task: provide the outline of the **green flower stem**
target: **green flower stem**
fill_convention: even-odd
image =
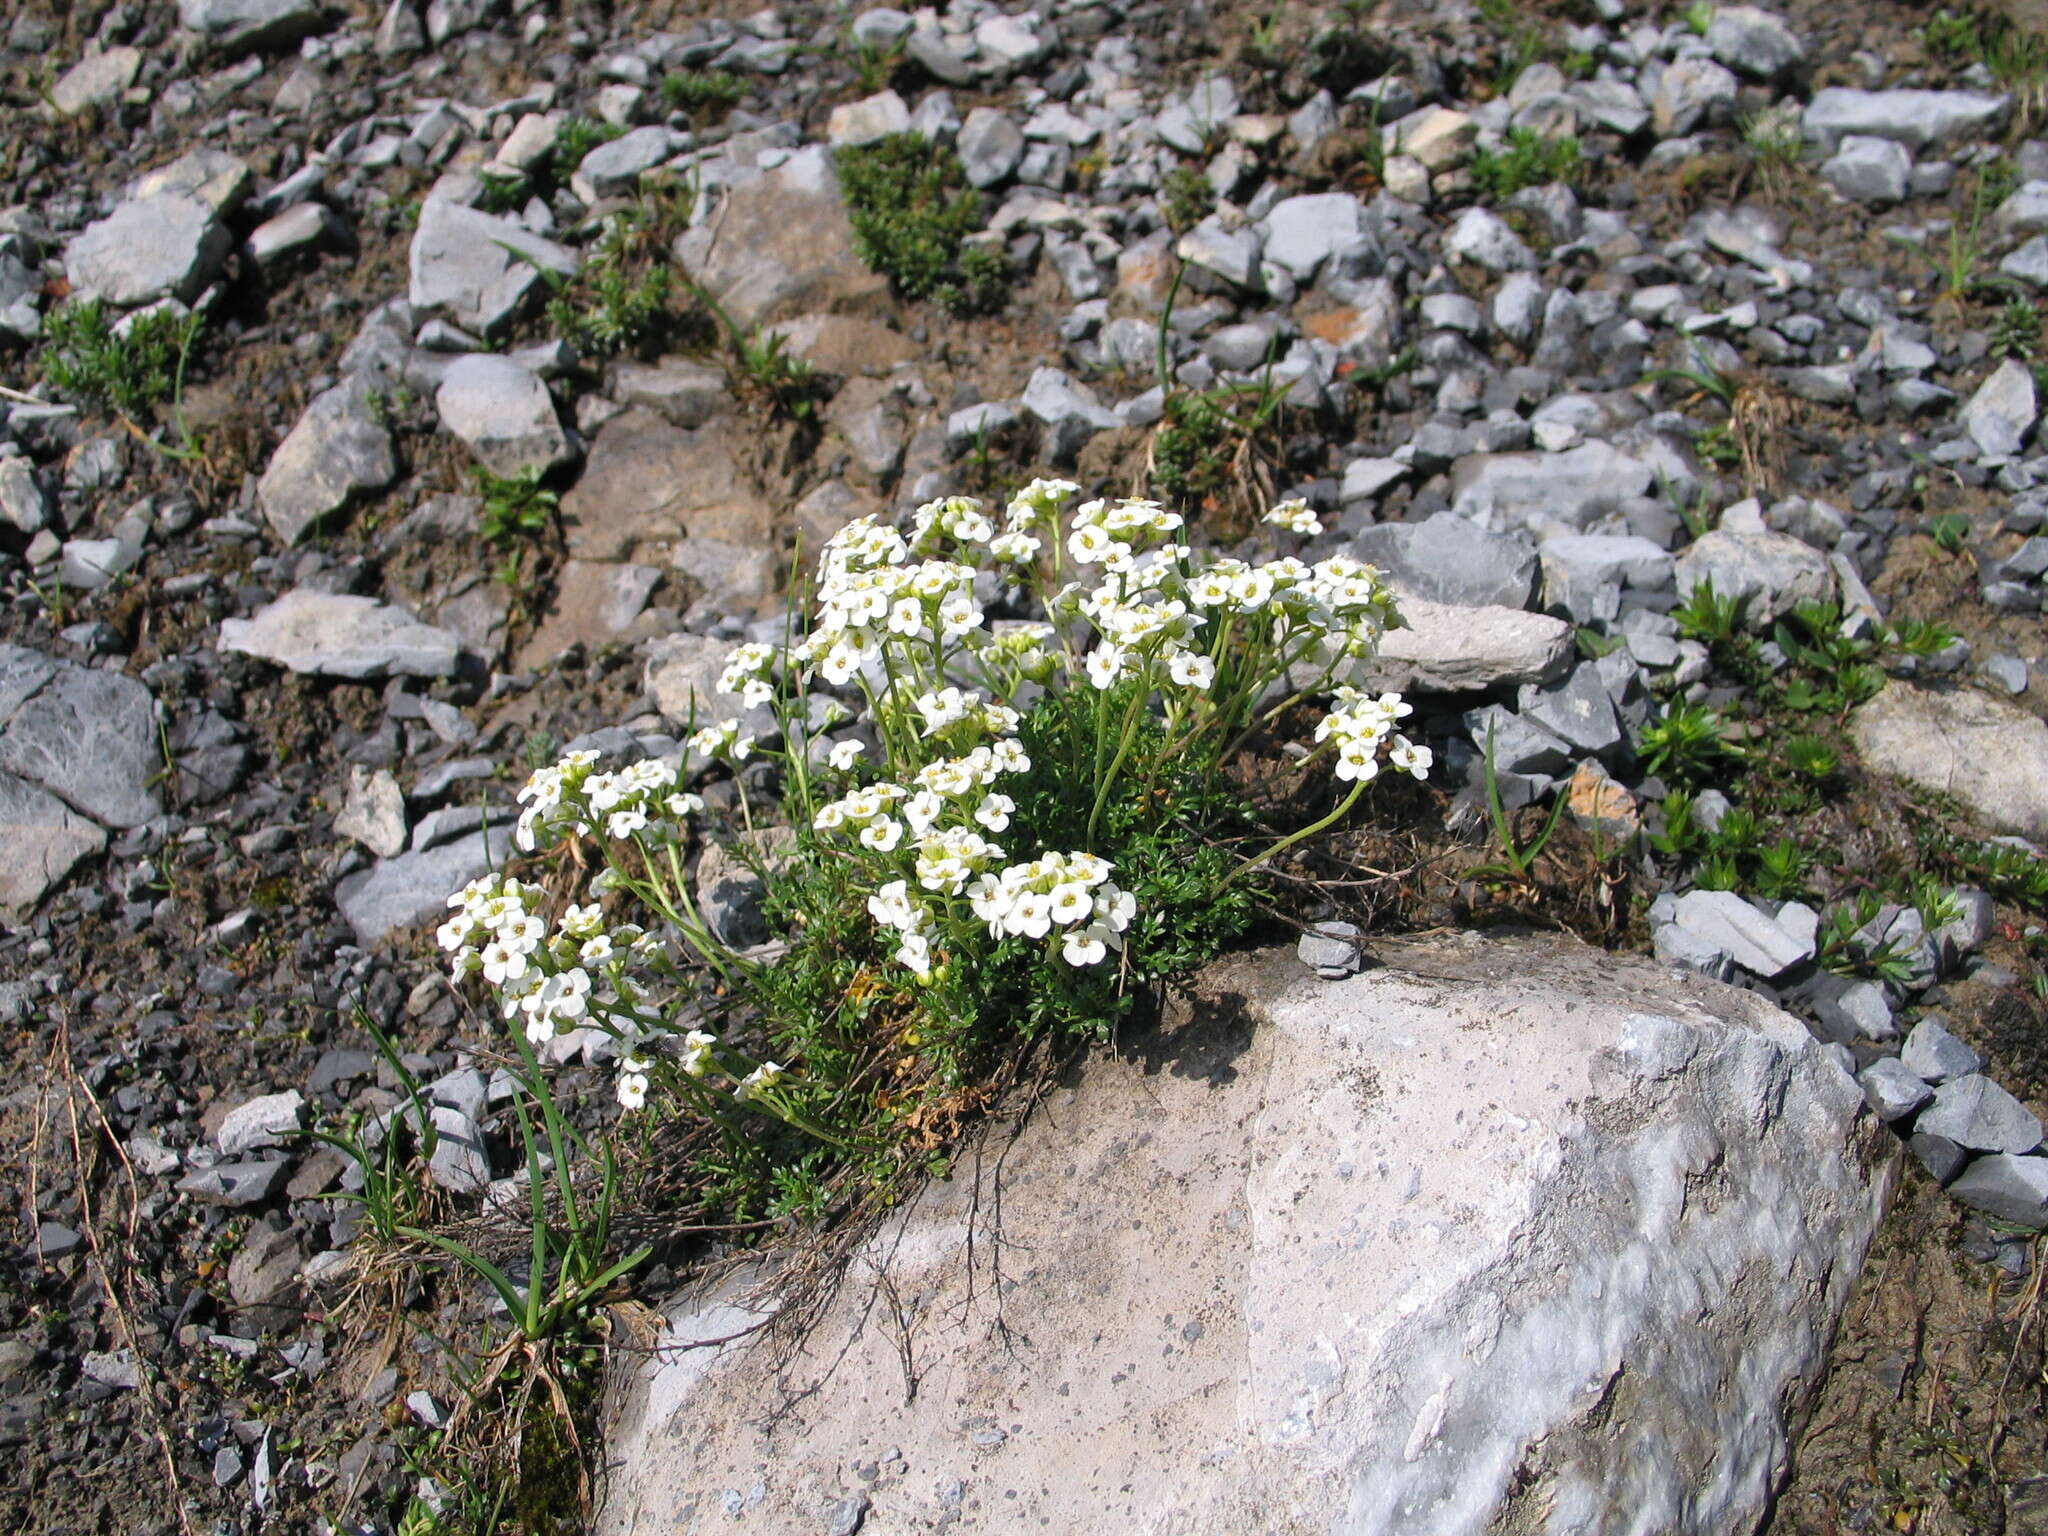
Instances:
[[[1222,884],[1226,887],[1238,878],[1275,857],[1289,848],[1325,830],[1346,815],[1361,797],[1371,780],[1361,779],[1355,783],[1351,791],[1332,812],[1321,820],[1279,841],[1263,852],[1246,859],[1225,876]]]
[[[1090,852],[1096,848],[1096,832],[1100,817],[1134,741],[1137,722],[1143,705],[1150,696],[1151,687],[1149,677],[1145,685],[1134,689],[1122,723],[1117,751],[1106,774],[1100,774],[1098,790],[1088,821],[1084,841]],[[1098,709],[1098,742],[1097,761],[1100,762],[1100,725],[1104,714]]]

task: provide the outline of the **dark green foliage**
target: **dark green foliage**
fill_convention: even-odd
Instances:
[[[637,211],[616,213],[607,223],[604,234],[574,279],[558,280],[556,293],[547,306],[548,322],[587,359],[655,349],[671,335],[675,320],[670,308],[672,292],[670,269],[660,251],[649,251],[647,219]]]
[[[1576,137],[1547,138],[1528,128],[1510,128],[1500,151],[1480,149],[1471,160],[1470,171],[1478,191],[1492,199],[1504,198],[1524,188],[1558,182],[1575,182],[1581,166],[1581,149]]]
[[[41,359],[45,381],[67,398],[140,421],[147,420],[156,406],[176,399],[187,360],[205,322],[196,314],[180,317],[163,308],[136,316],[124,336],[116,336],[110,315],[98,299],[67,302],[48,315]]]
[[[746,83],[730,72],[714,70],[710,71],[689,71],[665,76],[661,83],[661,93],[668,110],[688,113],[694,120],[701,116],[708,121],[720,120],[745,95]]]
[[[1725,723],[1718,712],[1701,705],[1678,701],[1668,704],[1659,718],[1644,726],[1638,744],[1647,771],[1682,785],[1697,785],[1709,777],[1731,755],[1723,737]]]
[[[578,116],[566,119],[559,125],[548,161],[550,179],[557,184],[565,184],[587,155],[598,146],[622,137],[625,130],[617,126]]]
[[[858,252],[865,263],[888,278],[898,293],[908,299],[934,298],[957,310],[984,307],[995,294],[994,269],[987,257],[975,256],[971,270],[965,258],[965,241],[981,224],[980,196],[967,186],[959,156],[915,133],[903,133],[834,153]]]
[[[1959,554],[1965,546],[1970,530],[1970,522],[1967,515],[1959,512],[1948,512],[1929,517],[1923,528],[1931,540],[1945,553]]]
[[[1167,397],[1152,446],[1152,482],[1155,493],[1171,501],[1199,502],[1224,490],[1237,477],[1241,456],[1251,451],[1255,442],[1270,432],[1285,397],[1285,389],[1274,384],[1225,385],[1212,390],[1174,393]]]
[[[1991,347],[1993,355],[2031,359],[2040,345],[2041,317],[2038,309],[2032,301],[2023,297],[2015,297],[2007,301],[1991,325]]]
[[[1205,171],[1196,166],[1180,166],[1171,171],[1163,178],[1160,191],[1160,204],[1170,229],[1177,233],[1184,232],[1212,213],[1216,200],[1215,191]]]
[[[472,469],[483,502],[479,531],[485,541],[505,548],[536,537],[548,530],[558,506],[557,494],[542,487],[538,469],[529,468],[512,477],[500,477],[479,466]]]
[[[1673,613],[1681,634],[1710,646],[1727,645],[1741,633],[1747,599],[1736,595],[1723,596],[1717,592],[1709,577],[1697,583]]]

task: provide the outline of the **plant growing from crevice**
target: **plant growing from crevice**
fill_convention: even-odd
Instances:
[[[680,216],[675,207],[654,211],[644,206],[618,210],[607,216],[598,239],[575,277],[545,273],[554,293],[545,309],[549,325],[584,358],[601,359],[626,353],[646,355],[673,339],[682,320],[672,309],[672,274],[660,237]]]
[[[664,76],[660,86],[663,102],[669,111],[685,113],[695,122],[714,123],[722,120],[745,95],[746,85],[741,78],[727,71],[684,71]]]
[[[958,313],[978,312],[998,305],[1008,278],[1001,252],[968,244],[981,222],[981,197],[968,185],[958,154],[913,132],[889,135],[872,144],[843,148],[833,152],[859,256],[869,267],[887,277],[898,294],[906,299],[933,299]]]
[[[139,426],[150,422],[158,406],[179,401],[191,355],[205,324],[198,313],[181,314],[165,305],[138,313],[118,330],[106,306],[96,298],[66,302],[48,314],[39,359],[45,381],[69,400],[113,413]]]
[[[1581,171],[1581,148],[1576,136],[1546,137],[1527,127],[1509,127],[1499,150],[1482,148],[1473,155],[1469,168],[1475,187],[1488,199],[1503,199],[1525,188],[1558,182],[1575,183]]]
[[[1215,190],[1204,170],[1194,166],[1178,166],[1162,177],[1160,189],[1160,206],[1170,230],[1177,234],[1184,233],[1214,211],[1216,200]]]

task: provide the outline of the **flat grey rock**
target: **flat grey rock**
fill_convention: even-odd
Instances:
[[[258,1204],[274,1195],[284,1185],[292,1166],[289,1158],[279,1157],[231,1162],[193,1172],[178,1182],[177,1190],[207,1203],[236,1208]]]
[[[1404,596],[1398,604],[1405,626],[1385,633],[1375,654],[1356,663],[1349,676],[1353,685],[1371,690],[1425,693],[1461,693],[1552,681],[1567,669],[1575,652],[1572,627],[1551,616],[1500,606],[1455,606]]]
[[[13,918],[23,914],[79,862],[105,849],[106,832],[50,793],[10,773],[0,772],[0,913]]]
[[[348,876],[336,886],[336,904],[362,944],[371,944],[398,930],[414,928],[446,915],[446,898],[511,855],[511,837],[503,830],[490,834],[479,831],[432,848],[381,861],[371,869]]]
[[[1465,209],[1445,237],[1444,248],[1448,254],[1496,273],[1535,270],[1539,264],[1534,254],[1509,225],[1485,208],[1475,206]]]
[[[1719,62],[1753,78],[1769,80],[1792,69],[1806,58],[1805,46],[1780,16],[1750,4],[1716,6],[1704,34],[1707,46]]]
[[[990,107],[975,107],[968,115],[957,138],[956,147],[970,185],[981,189],[998,185],[1014,172],[1023,156],[1026,147],[1023,132],[1006,112]]]
[[[1363,968],[1363,955],[1358,942],[1359,930],[1353,923],[1326,920],[1315,924],[1299,938],[1296,949],[1297,959],[1326,979],[1337,979],[1356,974]]]
[[[1667,138],[1686,136],[1699,126],[1712,126],[1732,112],[1740,85],[1734,73],[1713,60],[1694,56],[1678,58],[1665,67],[1648,99],[1653,123],[1659,134]]]
[[[1580,756],[1605,756],[1618,750],[1628,738],[1606,685],[1592,664],[1581,664],[1562,679],[1548,683],[1524,683],[1517,695],[1518,714],[1559,736]]]
[[[134,82],[143,62],[141,50],[128,46],[117,46],[86,54],[60,77],[50,89],[49,102],[61,116],[71,117],[85,110],[115,102]]]
[[[1819,175],[1838,192],[1854,201],[1876,205],[1897,203],[1909,195],[1912,155],[1901,145],[1891,140],[1862,135],[1845,136],[1835,154],[1820,167]]]
[[[670,158],[679,146],[676,134],[664,125],[652,125],[633,129],[617,139],[593,147],[573,171],[571,185],[577,196],[587,203],[632,192],[643,174]]]
[[[1175,248],[1179,259],[1213,274],[1235,288],[1251,291],[1260,287],[1261,244],[1257,230],[1250,226],[1231,228],[1218,216],[1211,215],[1181,237]]]
[[[267,521],[287,545],[296,544],[322,522],[367,495],[388,486],[398,475],[398,462],[390,434],[363,379],[349,378],[316,396],[273,454],[257,486],[257,501]]]
[[[1915,1123],[1916,1131],[1940,1135],[1974,1151],[2022,1154],[2032,1151],[2041,1144],[2042,1129],[2038,1118],[1995,1081],[1978,1071],[1950,1080],[1935,1089],[1933,1101]]]
[[[534,234],[516,221],[482,212],[436,196],[428,196],[422,208],[419,224],[411,243],[409,302],[421,310],[443,310],[455,323],[487,337],[497,334],[543,284],[543,270],[570,277],[578,270],[580,259],[574,250]]]
[[[1657,487],[1653,467],[1603,441],[1590,441],[1556,453],[1520,452],[1468,455],[1457,460],[1452,471],[1452,510],[1494,528],[1516,528],[1541,517],[1582,529],[1636,497],[1649,494]]]
[[[1856,134],[1893,140],[1914,150],[1985,136],[2001,124],[2010,109],[2011,97],[1974,92],[1903,89],[1871,91],[1831,87],[1816,92],[1806,107],[1802,123],[1806,137],[1831,152],[1844,136]]]
[[[306,1100],[295,1089],[259,1096],[230,1109],[220,1122],[214,1133],[215,1144],[224,1156],[238,1157],[252,1150],[277,1146],[296,1136],[301,1128]]]
[[[178,0],[179,25],[229,53],[283,47],[321,29],[325,18],[320,0]]]
[[[1389,585],[1400,595],[1453,606],[1527,608],[1533,600],[1538,572],[1538,551],[1525,537],[1490,530],[1468,517],[1440,511],[1418,522],[1383,523],[1364,530],[1353,540],[1349,551],[1353,557],[1381,568]]]
[[[1042,366],[1035,369],[1018,402],[1048,428],[1048,450],[1050,462],[1057,466],[1071,464],[1081,448],[1099,432],[1117,430],[1122,424],[1113,412],[1102,406],[1092,393],[1058,369]]]
[[[1954,796],[2000,830],[2048,841],[2048,725],[2026,708],[1972,688],[1940,690],[1894,680],[1874,699],[1854,710],[1848,723],[1857,751],[1868,769]]]
[[[885,90],[860,100],[841,104],[832,109],[826,124],[826,140],[835,148],[858,146],[874,143],[891,135],[910,131],[912,126],[910,108],[895,90]]]
[[[344,807],[334,818],[333,829],[338,836],[350,837],[380,857],[391,857],[405,850],[408,834],[404,794],[394,776],[387,770],[351,765]]]
[[[246,620],[223,620],[218,647],[270,660],[295,672],[358,679],[396,675],[430,677],[450,676],[457,668],[461,646],[455,634],[420,622],[398,608],[381,604],[373,598],[297,588],[285,594]]]
[[[1835,594],[1836,578],[1825,554],[1786,534],[1771,532],[1738,532],[1718,528],[1700,537],[1677,557],[1673,571],[1679,595],[1688,596],[1697,585],[1710,580],[1718,596],[1745,599],[1744,620],[1751,629],[1764,630],[1803,601],[1829,601]]]
[[[1791,935],[1769,915],[1734,892],[1694,890],[1675,899],[1672,920],[1703,942],[1720,950],[1742,968],[1768,980],[1814,958],[1814,948]]]
[[[101,825],[123,828],[140,825],[161,814],[161,802],[151,783],[163,768],[154,697],[146,686],[118,672],[58,663],[39,686],[24,694],[23,689],[38,674],[33,662],[12,669],[13,687],[0,672],[0,704],[13,703],[0,730],[0,769],[46,789]]]
[[[1978,387],[1960,413],[1959,421],[1970,438],[1986,455],[2008,457],[2017,454],[2039,414],[2032,371],[2015,359],[2007,359]]]
[[[741,327],[750,327],[780,312],[849,312],[883,303],[888,283],[860,260],[828,148],[813,144],[797,151],[771,171],[729,187],[715,214],[676,239],[674,253],[688,275],[711,290]]]
[[[1932,1097],[1932,1089],[1895,1058],[1880,1058],[1865,1068],[1858,1078],[1867,1102],[1880,1119],[1888,1123],[1907,1117]]]
[[[1916,1023],[1905,1039],[1899,1059],[1906,1068],[1928,1083],[1938,1085],[1978,1072],[1983,1062],[1976,1052],[1950,1032],[1938,1016],[1929,1014]]]
[[[1239,97],[1234,85],[1227,77],[1213,76],[1200,81],[1185,95],[1171,98],[1154,119],[1154,132],[1165,143],[1184,154],[1199,154],[1210,148],[1240,109]]]
[[[1358,248],[1367,237],[1364,208],[1350,193],[1315,193],[1284,198],[1275,204],[1261,223],[1264,259],[1284,268],[1301,287],[1313,282],[1333,255]]]
[[[183,193],[167,193],[122,202],[107,218],[91,224],[65,247],[64,269],[73,289],[126,309],[167,297],[190,303],[219,270],[231,250],[232,238],[208,205]]]
[[[1948,1187],[1949,1193],[1962,1202],[1999,1219],[2036,1230],[2048,1227],[2048,1157],[1993,1155],[1975,1159]]]
[[[512,479],[529,470],[543,474],[575,459],[575,450],[560,423],[549,388],[535,373],[506,357],[477,353],[458,358],[447,370],[434,402],[444,427],[467,446],[480,464],[494,475]]]

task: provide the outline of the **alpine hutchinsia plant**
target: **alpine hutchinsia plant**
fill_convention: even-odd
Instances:
[[[1144,499],[1075,501],[1076,485],[1037,479],[995,519],[980,501],[955,496],[920,507],[906,532],[863,517],[832,538],[820,557],[808,618],[779,645],[739,645],[719,684],[746,712],[696,729],[681,754],[605,769],[594,752],[572,752],[526,784],[515,838],[529,878],[493,873],[458,893],[439,936],[459,981],[479,975],[527,1044],[607,1062],[627,1111],[696,1112],[718,1127],[730,1191],[777,1186],[779,1169],[852,1155],[877,1172],[909,1149],[936,1149],[959,1114],[986,1100],[1029,1039],[1102,1032],[1131,1005],[1135,990],[1206,960],[1249,924],[1262,865],[1347,814],[1386,765],[1423,778],[1431,753],[1396,730],[1409,705],[1346,682],[1399,617],[1375,569],[1345,557],[1245,560],[1195,551],[1178,514]],[[1311,718],[1313,741],[1288,748],[1304,775],[1329,770],[1328,814],[1284,836],[1260,826],[1233,770]],[[734,949],[700,910],[686,854],[709,845],[714,822],[730,824],[727,854],[758,874],[775,942]],[[1314,513],[1296,500],[1266,515],[1274,537],[1319,534]]]

